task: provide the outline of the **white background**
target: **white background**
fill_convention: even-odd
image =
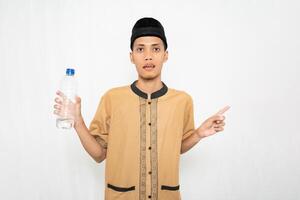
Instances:
[[[90,123],[102,94],[110,88],[129,84],[137,78],[135,67],[129,60],[129,41],[132,27],[139,18],[146,16],[157,18],[164,25],[169,45],[169,61],[164,65],[162,79],[168,87],[186,91],[193,97],[194,102],[196,126],[225,106],[230,104],[231,108],[226,113],[226,125],[224,131],[201,141],[193,149],[182,155],[180,174],[182,200],[300,200],[300,160],[299,156],[300,144],[299,118],[300,82],[300,53],[299,1],[273,1],[269,0],[257,1],[180,1],[130,1],[30,0],[0,0],[0,147],[0,199],[7,200],[23,199],[28,200],[90,200],[103,199],[104,185],[104,163],[98,164],[93,161],[84,150],[74,130],[66,132],[56,129],[53,111],[55,92],[66,67],[75,67],[79,85],[79,95],[82,99],[82,110],[86,123]]]

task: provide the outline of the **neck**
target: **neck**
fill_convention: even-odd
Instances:
[[[162,78],[158,77],[154,79],[149,80],[145,79],[143,79],[139,77],[138,82],[137,80],[136,86],[142,91],[148,94],[149,97],[153,92],[154,92],[161,89],[163,86],[162,81],[161,83],[161,79]]]

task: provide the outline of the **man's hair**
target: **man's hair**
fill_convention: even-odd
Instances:
[[[165,50],[168,48],[167,41],[165,34],[164,29],[161,23],[157,20],[153,18],[149,17],[145,17],[140,19],[135,23],[135,24],[132,29],[131,41],[130,46],[131,50],[133,50],[133,46],[135,39],[139,38],[137,37],[148,36],[155,36],[160,38],[163,42]]]

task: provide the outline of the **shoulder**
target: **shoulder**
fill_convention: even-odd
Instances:
[[[172,88],[168,88],[168,92],[170,96],[173,96],[179,98],[183,101],[187,101],[188,102],[192,101],[192,96],[187,92],[183,90],[180,90]]]
[[[125,86],[120,86],[111,88],[105,91],[103,95],[103,96],[110,97],[121,95],[124,95],[124,93],[128,93],[129,86],[127,84],[126,86],[124,85]]]

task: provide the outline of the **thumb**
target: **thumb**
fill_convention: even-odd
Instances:
[[[75,97],[75,102],[77,103],[81,103],[81,98],[78,96]]]
[[[224,116],[220,115],[217,114],[217,115],[212,116],[211,119],[212,122],[220,120],[224,120]]]

